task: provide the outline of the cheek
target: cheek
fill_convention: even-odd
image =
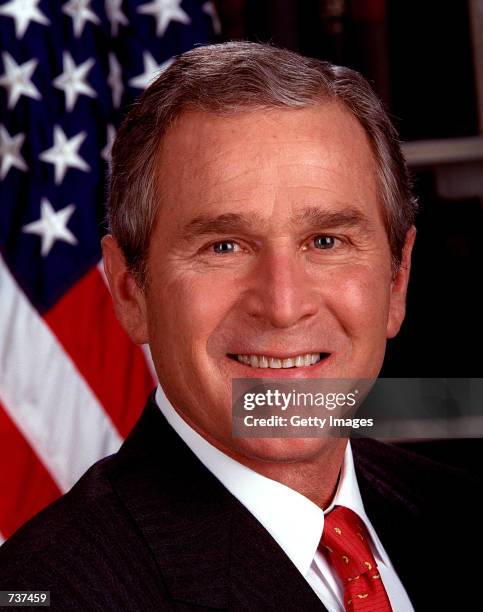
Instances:
[[[339,274],[331,289],[330,305],[333,312],[349,336],[354,339],[371,337],[378,341],[380,336],[385,337],[386,324],[388,315],[389,301],[389,285],[388,274],[383,270],[358,267],[346,270]]]
[[[229,308],[228,293],[224,290],[227,284],[214,283],[212,278],[200,276],[184,275],[163,283],[159,282],[152,293],[153,297],[150,306],[150,338],[155,338],[156,343],[162,346],[175,345],[177,355],[186,357],[187,353],[195,354],[200,351],[205,351],[208,339],[222,320]]]

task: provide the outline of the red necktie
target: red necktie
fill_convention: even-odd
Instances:
[[[343,506],[338,506],[325,516],[324,530],[319,547],[343,583],[344,591],[344,607],[347,612],[391,612],[392,608],[385,589],[378,571],[377,565],[369,545],[367,532],[360,518],[351,510]]]

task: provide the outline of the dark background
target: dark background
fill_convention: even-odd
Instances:
[[[369,79],[384,102],[404,141],[461,137],[479,135],[474,63],[468,3],[463,0],[451,0],[445,3],[418,0],[223,0],[217,3],[222,29],[222,39],[244,39],[272,43],[315,57],[350,66],[360,71]],[[480,198],[467,195],[446,199],[438,195],[436,173],[446,172],[444,165],[437,168],[430,166],[411,168],[420,206],[417,222],[418,235],[414,252],[412,275],[409,289],[407,318],[398,337],[389,342],[382,375],[392,377],[479,377],[483,375],[479,351],[483,338],[481,320],[482,312],[483,212]]]

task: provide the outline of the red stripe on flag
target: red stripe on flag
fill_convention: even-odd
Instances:
[[[110,294],[96,266],[69,290],[44,317],[45,321],[49,325],[108,414],[121,436],[125,437],[139,417],[148,395],[154,386],[154,382],[141,349],[132,343],[116,319]]]
[[[51,502],[60,496],[61,492],[42,463],[0,403],[0,530],[5,537],[9,537],[25,522]]]

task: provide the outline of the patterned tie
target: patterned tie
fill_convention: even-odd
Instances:
[[[343,583],[344,589],[344,607],[347,612],[391,612],[392,610],[387,594],[377,569],[377,565],[369,545],[367,532],[362,522],[356,514],[348,508],[343,506],[338,506],[326,515],[323,534],[319,547]]]

